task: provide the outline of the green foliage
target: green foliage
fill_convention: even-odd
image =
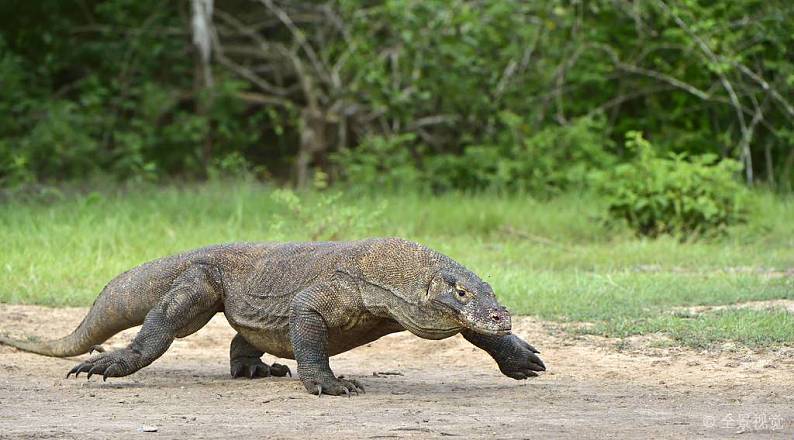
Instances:
[[[343,177],[357,186],[382,191],[413,189],[428,189],[436,191],[465,190],[486,190],[528,193],[544,196],[575,188],[581,189],[586,186],[592,172],[606,168],[617,161],[610,151],[611,142],[604,134],[604,119],[595,117],[582,117],[565,126],[551,126],[534,132],[526,119],[509,112],[503,112],[499,119],[499,130],[489,143],[465,146],[461,154],[445,154],[431,155],[423,154],[429,147],[422,145],[414,147],[415,136],[411,134],[392,137],[370,137],[354,150],[347,149],[333,156],[334,161],[343,171]]]
[[[585,187],[592,172],[606,168],[615,162],[616,158],[609,150],[610,141],[604,134],[604,118],[583,117],[563,126],[551,126],[535,131],[526,119],[509,112],[503,112],[500,116],[500,122],[505,126],[490,143],[466,146],[462,155],[441,155],[428,159],[426,180],[434,187],[448,190],[456,188],[502,190],[530,193],[542,196]]]
[[[625,220],[640,235],[654,236],[669,234],[685,237],[724,231],[727,226],[743,221],[746,216],[747,191],[735,178],[742,166],[732,159],[719,160],[715,155],[707,154],[690,157],[684,153],[671,153],[661,157],[640,132],[631,131],[626,134],[626,148],[637,155],[632,161],[616,166],[612,172],[603,173],[599,178],[601,186],[608,198],[609,214],[613,219]]]
[[[341,168],[344,178],[349,182],[354,182],[360,188],[370,188],[379,190],[393,191],[410,188],[416,189],[421,186],[422,175],[412,152],[411,142],[416,138],[411,133],[400,136],[390,137],[374,136],[366,138],[355,150],[345,149],[335,154],[331,158],[334,163]]]
[[[385,201],[375,208],[366,210],[354,205],[340,203],[343,194],[339,192],[316,194],[314,198],[302,197],[292,190],[286,189],[276,189],[271,196],[272,200],[285,211],[286,215],[278,213],[274,214],[270,226],[270,235],[273,239],[282,240],[297,233],[312,241],[331,240],[338,240],[346,236],[363,234],[364,238],[374,228],[386,207]]]
[[[261,140],[263,115],[245,116],[249,106],[236,97],[248,84],[220,74],[211,90],[196,87],[193,62],[186,42],[172,36],[172,30],[182,28],[179,2],[165,4],[149,1],[116,0],[99,4],[87,3],[84,9],[30,2],[8,14],[23,14],[26,19],[6,25],[0,35],[0,114],[0,187],[11,187],[30,182],[81,179],[97,174],[109,174],[123,180],[151,180],[171,175],[202,176],[224,167],[229,171],[239,171],[246,167],[228,166],[231,158],[251,158],[250,148]]]
[[[171,177],[212,178],[238,173],[288,180],[303,139],[312,138],[310,167],[355,185],[379,189],[413,187],[438,191],[485,190],[529,192],[543,197],[586,185],[592,170],[607,170],[631,157],[616,147],[625,132],[639,128],[652,134],[657,151],[726,157],[741,161],[745,175],[785,190],[794,185],[793,66],[792,62],[794,3],[788,1],[638,2],[629,8],[613,1],[395,0],[273,1],[290,22],[263,3],[223,2],[214,17],[218,40],[212,67],[214,83],[208,87],[191,40],[189,1],[91,0],[74,7],[66,2],[2,2],[0,13],[0,187],[79,179],[105,173],[123,180],[149,181]],[[301,118],[311,106],[321,122],[309,125]]]

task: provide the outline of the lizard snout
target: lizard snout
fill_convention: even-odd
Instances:
[[[498,308],[493,308],[489,310],[488,316],[493,325],[498,328],[498,332],[509,332],[511,329],[511,318],[509,313],[503,306]]]

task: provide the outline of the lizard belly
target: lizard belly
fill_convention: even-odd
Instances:
[[[328,330],[328,355],[332,356],[349,350],[376,340],[385,335],[405,330],[396,322],[372,317],[360,319],[341,327],[332,328]],[[287,325],[278,329],[267,330],[247,327],[230,322],[232,326],[251,344],[258,349],[278,358],[294,359],[294,355]]]
[[[253,312],[243,313],[226,308],[225,314],[230,325],[252,345],[258,349],[274,356],[281,358],[294,359],[291,342],[289,336],[289,320],[287,313],[268,315],[270,314],[260,312],[266,308],[249,308]]]
[[[332,356],[352,349],[376,340],[385,335],[396,332],[402,331],[405,329],[397,323],[393,321],[375,317],[371,316],[363,316],[353,322],[351,322],[344,326],[330,329],[328,333],[328,341],[329,355]]]
[[[287,327],[282,331],[277,330],[271,331],[260,329],[256,329],[232,326],[252,345],[258,349],[266,353],[279,358],[294,359],[294,357]]]

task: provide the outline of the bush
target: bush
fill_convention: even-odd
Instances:
[[[392,137],[374,136],[368,137],[355,149],[344,149],[332,155],[331,160],[340,169],[343,179],[362,188],[391,191],[402,190],[407,187],[416,188],[420,186],[421,175],[413,156],[410,144],[416,139],[412,133]]]
[[[533,130],[527,119],[510,112],[502,112],[492,135],[482,143],[463,146],[461,154],[424,154],[429,148],[420,144],[415,147],[416,135],[406,134],[388,137],[376,136],[368,138],[355,149],[347,149],[333,155],[332,160],[339,168],[345,180],[359,187],[381,190],[430,189],[435,191],[466,190],[519,191],[544,196],[572,189],[579,189],[587,185],[593,172],[611,167],[616,158],[610,151],[612,145],[605,133],[604,117],[584,117],[573,120],[570,124]]]
[[[495,135],[485,144],[466,146],[462,155],[440,155],[427,159],[428,179],[437,189],[462,189],[530,192],[539,196],[545,196],[573,189],[580,189],[589,183],[590,174],[597,170],[608,169],[615,161],[615,157],[610,151],[611,143],[605,134],[605,120],[601,117],[581,117],[564,126],[551,126],[534,131],[527,119],[511,112],[502,112],[499,116],[500,124]]]
[[[685,154],[670,153],[661,157],[640,132],[631,131],[626,133],[626,148],[636,154],[634,160],[617,166],[612,172],[601,173],[598,179],[599,185],[608,197],[610,219],[623,220],[639,234],[653,237],[664,233],[684,237],[723,232],[727,226],[743,221],[746,213],[745,206],[748,190],[735,178],[742,165],[733,159],[718,160],[717,155],[709,154],[689,157]]]

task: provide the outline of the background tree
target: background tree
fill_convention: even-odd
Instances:
[[[408,184],[437,190],[492,188],[550,193],[587,184],[589,173],[633,158],[621,146],[625,132],[641,130],[659,152],[713,154],[741,161],[743,178],[749,185],[759,180],[789,190],[794,181],[793,68],[791,53],[794,6],[784,1],[711,2],[684,0],[553,2],[485,0],[332,0],[317,2],[263,0],[179,1],[82,0],[74,3],[9,1],[0,5],[0,82],[0,184],[5,187],[40,181],[80,178],[93,173],[108,173],[123,179],[191,178],[245,171],[306,186],[314,169],[363,184]]]

